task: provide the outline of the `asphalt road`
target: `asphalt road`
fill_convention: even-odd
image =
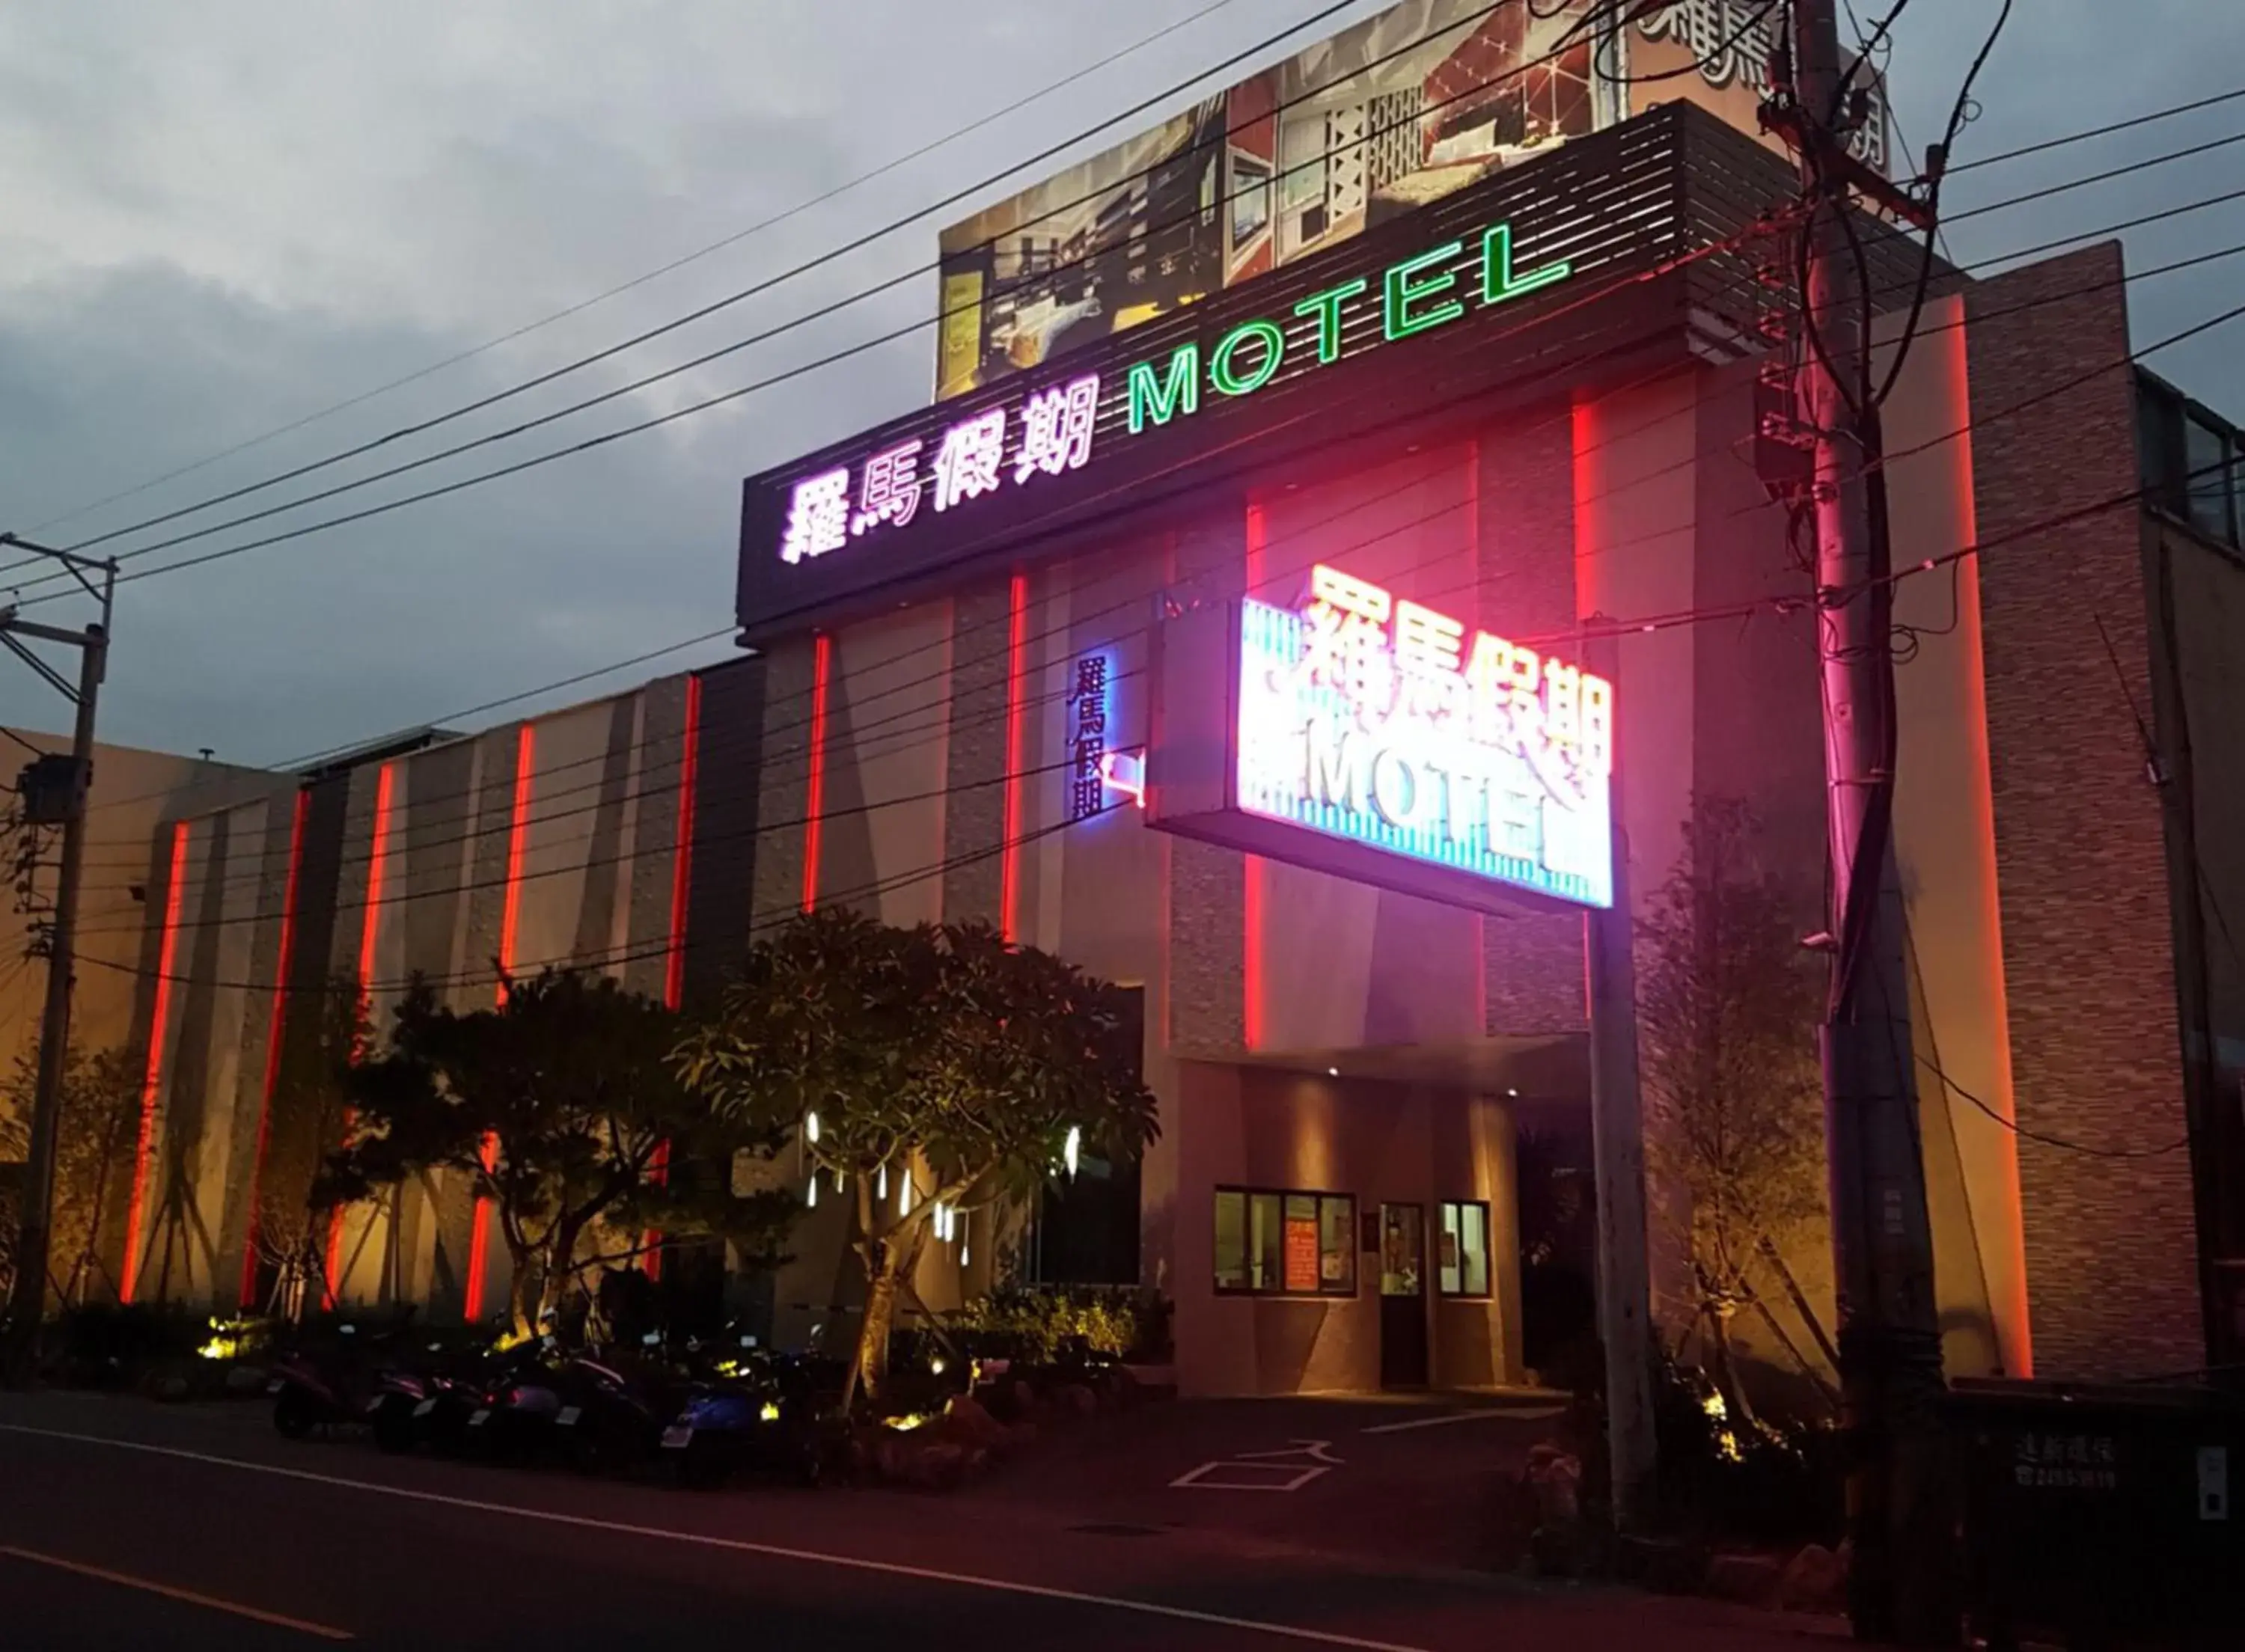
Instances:
[[[397,1649],[664,1649],[747,1643],[763,1649],[1158,1648],[1163,1652],[1278,1652],[1306,1646],[1522,1652],[1796,1652],[1815,1628],[1607,1592],[1552,1593],[1450,1570],[1312,1552],[1211,1515],[1222,1493],[1201,1493],[1190,1523],[1100,1521],[1102,1493],[1041,1496],[1032,1481],[997,1495],[941,1499],[883,1493],[749,1488],[712,1494],[418,1459],[390,1460],[351,1442],[289,1444],[273,1437],[255,1408],[178,1408],[59,1394],[0,1397],[0,1645],[16,1652],[51,1648],[296,1649],[345,1641]],[[1163,1506],[1139,1495],[1129,1512]]]

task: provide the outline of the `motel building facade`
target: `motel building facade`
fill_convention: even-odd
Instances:
[[[1823,789],[1813,621],[1768,476],[1773,239],[1755,227],[1794,194],[1784,160],[1704,109],[1679,102],[1570,139],[1331,246],[748,479],[743,495],[739,661],[466,739],[426,731],[156,833],[141,1021],[154,1035],[136,1255],[118,1263],[145,1299],[256,1297],[255,1190],[327,1127],[288,1112],[292,999],[339,971],[364,983],[379,1015],[415,969],[469,1004],[494,990],[485,961],[600,966],[673,1003],[706,1002],[746,938],[807,907],[847,903],[893,923],[976,917],[1135,990],[1162,1135],[1139,1166],[1089,1166],[1022,1229],[972,1224],[927,1258],[921,1295],[940,1309],[1000,1276],[1143,1281],[1170,1297],[1182,1391],[1234,1395],[1521,1382],[1539,1336],[1520,1254],[1523,1156],[1588,1137],[1587,935],[1617,901],[1640,914],[1710,799],[1750,802],[1809,934],[1822,925]],[[1886,416],[1891,488],[1904,626],[1896,843],[1910,919],[1913,1025],[1945,1349],[1951,1373],[2133,1377],[2236,1357],[2245,970],[2208,914],[2245,910],[2241,674],[2237,502],[2188,484],[2208,432],[2234,452],[2236,434],[2130,365],[2119,249],[2106,244],[1979,281],[1940,272]],[[505,1268],[463,1188],[431,1184],[352,1215],[336,1252],[345,1299],[490,1312]],[[851,1311],[844,1215],[829,1199],[755,1306],[783,1344]],[[1917,265],[1912,242],[1864,224],[1889,360]],[[674,1263],[675,1290],[717,1291],[722,1257]],[[1652,1276],[1665,1304],[1679,1262],[1656,1220]],[[1829,1266],[1810,1249],[1796,1265],[1828,1309]]]

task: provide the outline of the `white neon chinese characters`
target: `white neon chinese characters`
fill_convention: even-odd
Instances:
[[[782,560],[793,564],[837,550],[848,541],[850,521],[850,471],[844,467],[808,477],[794,485],[781,551]]]
[[[917,514],[923,493],[918,472],[919,457],[925,443],[915,437],[885,449],[867,460],[861,484],[858,511],[851,526],[854,535],[883,525],[906,527]]]
[[[1240,701],[1235,735],[1238,808],[1325,834],[1588,905],[1611,902],[1611,778],[1614,730],[1612,687],[1603,679],[1335,569],[1318,566],[1299,613],[1251,601],[1242,606]]]
[[[1039,477],[1067,476],[1089,464],[1096,434],[1102,378],[1091,372],[1026,396],[1017,410],[999,406],[952,425],[939,437],[899,439],[865,457],[860,464],[822,471],[794,484],[778,548],[783,560],[792,565],[827,554],[855,538],[907,529],[927,511],[943,512]]]
[[[1022,409],[1023,437],[1014,474],[1017,485],[1040,473],[1058,476],[1082,467],[1090,458],[1095,434],[1100,385],[1099,376],[1095,373],[1027,398]]]
[[[935,485],[934,507],[939,512],[997,490],[1001,484],[1007,416],[1004,408],[997,408],[952,427],[945,435],[934,459]]]

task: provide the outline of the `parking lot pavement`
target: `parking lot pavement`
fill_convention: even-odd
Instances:
[[[1227,1534],[1266,1545],[1426,1568],[1475,1568],[1489,1561],[1489,1534],[1484,1519],[1496,1481],[1518,1474],[1531,1446],[1551,1437],[1562,1408],[1548,1397],[1521,1395],[1373,1399],[1296,1398],[1149,1403],[1120,1415],[1062,1429],[966,1494],[971,1500],[1043,1508],[1102,1527]]]

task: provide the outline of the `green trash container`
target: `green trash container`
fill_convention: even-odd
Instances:
[[[2006,1652],[2021,1640],[2060,1638],[2070,1652],[2128,1646],[2245,1649],[2245,1527],[2232,1502],[2245,1475],[2245,1397],[2209,1387],[2079,1386],[2036,1382],[1958,1382],[1950,1398],[1952,1437],[1962,1454],[1964,1547],[1972,1626],[1993,1652]]]

